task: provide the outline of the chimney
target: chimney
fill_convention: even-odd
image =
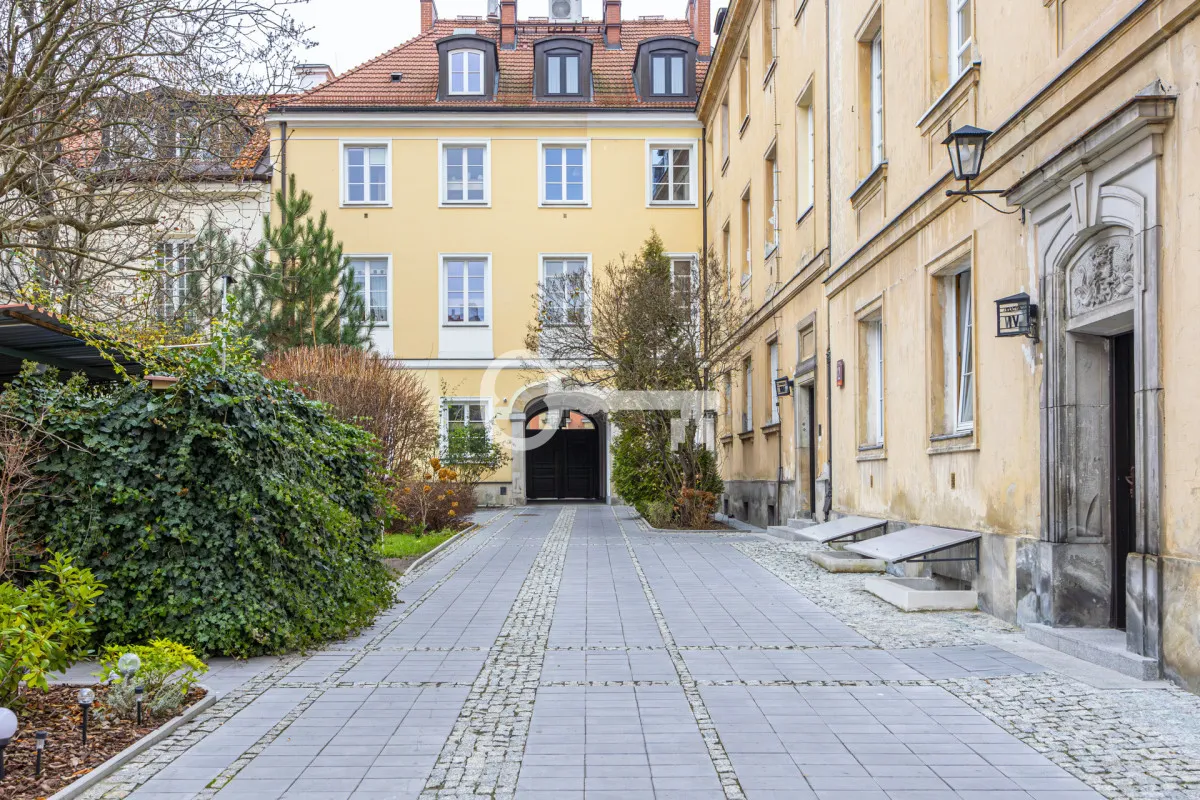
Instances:
[[[701,58],[711,56],[711,0],[688,0],[687,13],[687,20],[691,29],[693,37],[699,42],[698,53]]]
[[[487,0],[487,20],[490,22],[498,22],[500,13],[499,10],[499,0]]]
[[[500,0],[500,45],[502,49],[515,49],[517,32],[517,0]]]
[[[334,77],[332,69],[326,64],[314,64],[297,64],[294,69],[296,84],[299,91],[308,91],[326,82]]]
[[[604,0],[603,20],[604,24],[604,35],[606,46],[610,49],[621,49],[621,0]]]
[[[435,0],[420,0],[421,20],[421,33],[425,33],[431,30],[438,18]]]

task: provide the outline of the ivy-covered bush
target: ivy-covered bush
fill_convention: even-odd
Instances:
[[[34,516],[45,545],[70,553],[108,587],[92,614],[100,642],[111,644],[169,638],[205,654],[246,656],[295,650],[348,634],[368,624],[391,600],[389,577],[375,550],[382,524],[377,446],[370,434],[335,419],[323,405],[307,399],[286,384],[267,379],[243,359],[231,358],[227,367],[216,350],[200,352],[172,371],[180,380],[166,391],[152,391],[146,382],[131,380],[93,390],[76,377],[63,384],[55,374],[27,371],[5,391],[7,407],[24,414],[51,407],[43,419],[54,451],[40,466],[53,480]]]

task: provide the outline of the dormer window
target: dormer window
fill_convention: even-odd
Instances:
[[[658,96],[683,96],[687,94],[685,76],[686,54],[681,51],[661,51],[653,54],[651,58],[651,74],[652,94]]]
[[[540,100],[574,101],[590,99],[592,90],[591,81],[591,63],[592,47],[590,42],[572,37],[555,37],[538,41],[534,43],[535,63],[535,97]]]
[[[471,49],[460,49],[449,52],[449,94],[454,95],[483,95],[484,56],[482,51]]]
[[[681,37],[659,37],[640,41],[634,71],[634,77],[639,96],[644,100],[677,101],[696,100],[697,87],[695,74],[698,54],[698,41]]]
[[[547,95],[578,95],[580,91],[580,58],[578,53],[560,50],[548,53],[546,59]]]

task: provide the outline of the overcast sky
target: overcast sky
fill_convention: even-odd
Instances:
[[[301,55],[303,61],[328,64],[339,74],[415,36],[419,31],[420,0],[309,0],[308,4],[296,6],[292,12],[303,23],[313,28],[307,36],[319,44]],[[684,18],[687,0],[622,0],[623,17],[629,19],[644,15],[662,15],[672,18]],[[487,0],[436,0],[439,17],[449,18],[459,15],[486,15]],[[518,0],[518,17],[547,16],[550,0]],[[583,0],[585,17],[600,19],[602,0]],[[714,0],[712,13],[727,4],[728,0]]]

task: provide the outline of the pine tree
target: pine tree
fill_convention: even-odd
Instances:
[[[368,348],[373,324],[367,317],[361,289],[355,286],[352,273],[344,262],[342,244],[336,241],[323,211],[315,223],[311,216],[312,196],[306,191],[298,191],[294,177],[289,177],[287,196],[281,190],[276,193],[272,218],[278,218],[277,226],[269,218],[264,224],[264,238],[249,259],[248,274],[238,290],[238,309],[245,331],[266,350],[275,351],[291,347],[336,344]]]

